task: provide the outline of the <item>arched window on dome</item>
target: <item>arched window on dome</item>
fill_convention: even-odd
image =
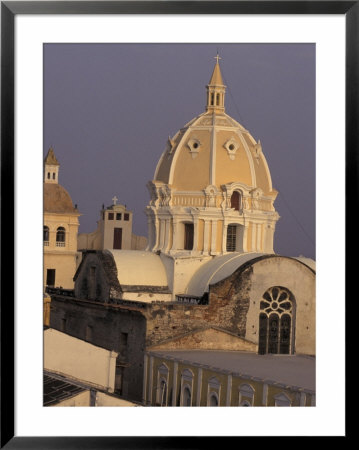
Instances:
[[[211,98],[210,105],[213,106],[214,104],[214,93],[211,93]]]
[[[220,95],[221,94],[217,93],[216,98],[216,105],[219,106],[220,104]]]
[[[57,228],[56,237],[56,246],[59,247],[64,247],[65,245],[65,228],[63,227],[59,227]]]
[[[232,194],[231,199],[231,208],[233,208],[237,211],[240,211],[241,209],[241,205],[242,201],[241,200],[241,196],[240,192],[236,191],[235,190]]]
[[[47,246],[49,245],[49,228],[48,226],[44,226],[43,229],[43,237],[44,245]]]

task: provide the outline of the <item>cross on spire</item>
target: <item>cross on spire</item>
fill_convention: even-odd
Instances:
[[[117,199],[116,195],[112,198],[113,204],[114,205],[116,205],[118,200],[118,197]]]
[[[217,55],[213,58],[217,60],[217,64],[219,64],[219,59],[222,59],[219,55],[217,50]]]

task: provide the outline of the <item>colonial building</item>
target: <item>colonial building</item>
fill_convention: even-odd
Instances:
[[[269,169],[260,144],[237,122],[225,113],[225,88],[217,59],[206,93],[207,104],[205,112],[188,123],[168,142],[156,168],[154,178],[148,185],[151,197],[146,212],[148,221],[149,237],[147,251],[104,249],[86,251],[75,276],[74,293],[58,292],[52,296],[51,326],[80,339],[86,339],[86,329],[91,328],[91,343],[123,355],[116,362],[122,385],[115,387],[129,399],[156,405],[156,396],[148,396],[149,389],[158,388],[144,361],[146,352],[167,352],[160,365],[175,351],[201,350],[246,352],[259,358],[282,353],[288,358],[303,355],[313,358],[315,354],[315,262],[309,259],[276,255],[273,249],[274,229],[279,216],[274,207],[277,191],[273,188]],[[261,389],[268,389],[267,375],[260,378]],[[288,391],[284,393],[293,405],[298,403]],[[272,389],[273,397],[265,404],[274,406],[276,391]],[[298,394],[300,406],[310,404],[305,399]],[[313,394],[313,386],[298,386]],[[247,377],[243,377],[235,386],[249,382]],[[286,379],[279,375],[275,381],[284,384]],[[207,403],[201,395],[198,405]],[[171,377],[183,376],[173,370]],[[237,392],[230,394],[225,394],[238,399]],[[299,368],[304,360],[296,359]],[[233,377],[239,372],[234,367]],[[179,391],[172,391],[177,398]]]
[[[100,219],[97,223],[97,229],[91,233],[82,233],[78,235],[78,250],[100,250],[104,249],[125,250],[142,250],[146,248],[147,244],[147,239],[143,236],[138,236],[132,233],[133,213],[127,209],[125,205],[117,204],[118,197],[114,196],[112,205],[107,207],[103,205],[100,214]]]
[[[261,356],[251,353],[227,351],[203,351],[197,350],[175,351],[168,350],[146,353],[144,372],[144,405],[151,406],[304,406],[315,406],[315,359],[304,356],[287,356],[271,355]]]
[[[78,264],[77,241],[77,236],[79,224],[79,219],[80,214],[76,206],[74,207],[70,196],[66,189],[59,184],[59,171],[60,165],[56,157],[52,148],[50,148],[45,159],[44,166],[43,206],[44,216],[43,234],[44,256],[43,271],[44,287],[48,286],[55,287],[61,287],[65,289],[73,289],[74,285],[73,278],[75,272]]]

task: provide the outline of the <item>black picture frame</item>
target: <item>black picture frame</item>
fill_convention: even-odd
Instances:
[[[355,226],[355,221],[349,220],[349,202],[356,204],[358,191],[359,117],[359,1],[235,1],[107,1],[1,1],[1,218],[7,217],[1,224],[1,438],[0,447],[8,449],[54,449],[181,448],[198,448],[226,444],[227,437],[53,437],[35,437],[15,436],[14,383],[14,233],[14,41],[14,17],[19,14],[215,14],[319,14],[323,15],[334,14],[345,15],[346,25],[346,192],[346,236],[353,236],[349,249],[347,240],[346,257],[346,265],[349,266],[349,258],[357,249]],[[346,272],[346,296],[351,289],[354,279]]]

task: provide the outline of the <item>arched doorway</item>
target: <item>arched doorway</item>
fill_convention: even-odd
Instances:
[[[293,326],[294,310],[295,304],[293,296],[290,291],[282,287],[270,287],[264,294],[260,303],[259,326],[259,337],[258,354],[265,354],[269,353],[274,354],[292,354],[294,349]]]

